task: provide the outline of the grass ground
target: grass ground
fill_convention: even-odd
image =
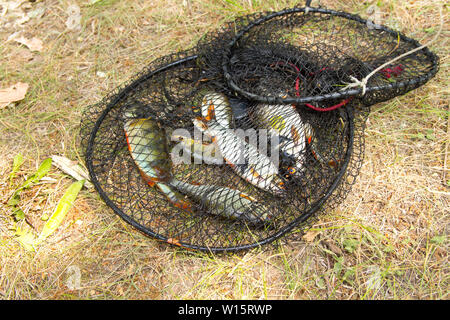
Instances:
[[[41,161],[54,153],[80,161],[77,138],[81,113],[86,106],[98,101],[108,92],[129,78],[152,60],[170,52],[190,47],[206,32],[239,15],[269,9],[279,9],[294,5],[297,1],[254,0],[150,1],[85,1],[46,0],[22,5],[27,12],[44,5],[45,13],[18,26],[9,12],[0,17],[0,89],[20,81],[28,83],[30,87],[25,99],[0,110],[0,298],[5,299],[244,299],[447,299],[449,290],[448,238],[450,186],[448,147],[449,138],[448,7],[443,0],[319,1],[324,6],[367,16],[368,5],[377,4],[381,14],[381,22],[425,43],[433,37],[439,28],[439,6],[443,6],[446,23],[439,40],[430,47],[441,57],[441,70],[434,79],[419,89],[374,107],[367,124],[365,162],[352,192],[339,208],[321,217],[305,239],[274,248],[257,249],[238,254],[213,256],[207,254],[187,252],[161,244],[139,233],[112,213],[94,192],[83,189],[61,227],[34,253],[27,252],[13,237],[11,210],[6,204],[15,187],[36,170]],[[72,180],[53,167],[47,180],[23,192],[20,205],[31,225],[39,231],[42,226],[41,215],[49,215]],[[43,51],[30,53],[27,48],[13,41],[6,41],[11,34],[21,30],[28,37],[37,37],[43,41]],[[66,29],[67,7],[76,2],[81,8],[81,30],[70,31]],[[14,157],[19,153],[23,154],[25,161],[12,184],[9,178]],[[79,274],[80,286],[71,285]]]

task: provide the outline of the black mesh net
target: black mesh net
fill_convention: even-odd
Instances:
[[[255,101],[277,103],[297,103],[311,108],[327,109],[345,102],[362,93],[362,88],[346,88],[348,83],[352,83],[352,77],[361,80],[380,66],[405,53],[421,46],[418,42],[384,26],[374,24],[355,15],[319,8],[309,8],[306,14],[304,8],[297,7],[277,12],[256,14],[240,18],[223,26],[221,30],[206,35],[198,44],[199,60],[211,79],[216,80],[218,85],[225,84],[230,90]],[[435,75],[438,69],[438,57],[426,47],[416,52],[385,66],[369,78],[364,96],[359,98],[367,106],[401,95],[422,85]]]
[[[394,56],[410,47],[396,41],[397,46],[391,47],[392,35],[388,32],[382,40],[378,33],[363,30],[359,21],[328,13],[309,12],[306,16],[299,7],[274,14],[258,14],[240,18],[202,39],[194,50],[169,55],[156,60],[127,83],[84,112],[81,131],[82,145],[92,182],[104,200],[118,215],[143,232],[160,240],[188,248],[213,251],[230,251],[246,249],[272,242],[288,234],[300,234],[318,213],[336,206],[344,200],[359,172],[362,163],[364,147],[364,125],[371,104],[412,89],[413,85],[400,87],[382,95],[370,88],[385,86],[387,79],[393,79],[389,84],[401,83],[412,79],[412,64],[431,55],[426,53],[393,66],[369,82],[368,94],[362,96],[343,93],[336,88],[343,85],[351,75],[358,78],[365,76],[372,70],[368,61],[385,61],[388,52]],[[358,47],[371,48],[376,43],[382,50],[371,55]],[[413,67],[422,72],[433,70],[434,64]],[[299,104],[291,100],[309,98]],[[348,20],[346,27],[336,19]],[[356,31],[360,38],[348,36]]]

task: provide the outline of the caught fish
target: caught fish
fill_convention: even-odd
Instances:
[[[179,208],[191,211],[192,204],[186,200],[184,196],[166,184],[172,180],[172,176],[171,172],[172,166],[169,155],[165,136],[156,122],[150,119],[131,119],[129,113],[125,115],[130,119],[124,122],[124,129],[129,151],[134,161],[138,167],[142,177],[147,184],[158,187],[167,197],[169,201]]]
[[[260,153],[256,147],[248,143],[241,137],[237,135],[231,130],[232,110],[228,99],[224,94],[216,93],[209,93],[205,95],[201,108],[203,118],[194,119],[193,121],[196,128],[207,134],[218,147],[226,163],[242,178],[261,189],[280,195],[285,194],[285,186],[283,181],[278,175],[278,167],[272,162],[270,158]]]
[[[299,176],[302,172],[304,168],[305,132],[304,124],[300,116],[296,111],[294,106],[282,105],[265,105],[261,104],[256,106],[252,112],[249,115],[257,125],[268,130],[271,135],[278,135],[281,139],[279,147],[281,152],[293,158],[295,162],[295,165],[288,168],[289,175],[295,176]]]
[[[253,145],[246,142],[245,139],[235,134],[232,130],[222,127],[218,122],[211,120],[206,124],[203,118],[193,120],[195,126],[206,134],[211,137],[212,141],[217,145],[226,163],[241,177],[250,183],[263,190],[282,196],[285,192],[285,186],[283,181],[278,175],[278,169],[270,159],[270,158],[260,153]]]
[[[210,121],[211,114],[211,110],[213,110],[215,115],[215,120],[221,125],[225,128],[230,129],[232,128],[233,118],[237,120],[244,118],[247,114],[247,109],[250,102],[237,98],[228,98],[225,94],[221,93],[209,92],[204,97],[202,101],[201,111],[202,115],[205,120]]]
[[[207,121],[211,121],[213,117],[215,121],[223,127],[227,129],[231,129],[232,119],[232,111],[229,100],[227,96],[221,93],[209,92],[204,97],[202,101],[201,110],[203,118]]]
[[[187,195],[196,201],[200,202],[208,208],[212,214],[224,216],[231,219],[242,219],[252,225],[256,225],[267,224],[271,222],[270,216],[266,208],[254,198],[238,190],[229,188],[210,185],[194,185],[173,179],[170,184],[181,192]]]
[[[184,198],[186,196],[200,202],[213,214],[220,215],[234,219],[241,219],[251,224],[267,223],[269,219],[268,211],[255,199],[246,194],[234,189],[223,187],[203,185],[194,185],[180,181],[174,178],[172,174],[172,166],[171,159],[169,155],[165,133],[163,129],[159,127],[157,123],[151,119],[132,119],[125,121],[124,128],[129,151],[143,178],[149,185],[158,187],[167,197],[169,201],[179,208],[191,213],[193,204]]]

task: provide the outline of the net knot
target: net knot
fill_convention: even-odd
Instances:
[[[361,87],[362,89],[362,95],[364,96],[366,92],[367,83],[369,78],[367,77],[363,78],[362,80],[358,80],[358,79],[352,76],[350,76],[350,79],[354,82],[346,83],[345,82],[346,86],[345,87],[341,89],[341,91],[345,91],[348,89],[357,87]]]

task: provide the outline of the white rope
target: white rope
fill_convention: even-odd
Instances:
[[[304,13],[307,14],[310,12],[311,6],[310,8],[311,4],[312,1],[306,1],[305,8],[305,9]]]
[[[398,56],[387,62],[383,64],[374,70],[361,80],[359,80],[351,75],[350,78],[353,82],[344,84],[348,85],[340,91],[344,91],[350,88],[361,87],[362,89],[362,95],[364,96],[366,92],[366,88],[368,80],[376,73],[384,68],[400,59],[413,53],[421,50],[427,47],[437,40],[442,31],[443,25],[443,20],[442,9],[443,8],[439,7],[440,17],[441,21],[439,30],[433,39],[426,44],[411,50]]]

